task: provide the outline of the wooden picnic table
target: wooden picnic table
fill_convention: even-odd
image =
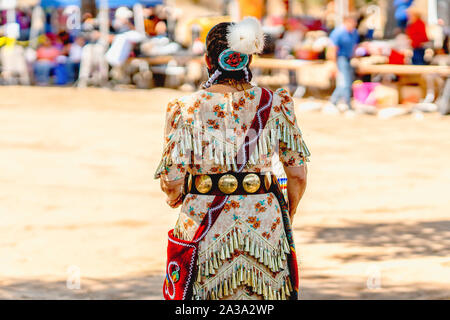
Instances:
[[[421,65],[404,65],[382,64],[376,64],[372,65],[368,64],[361,64],[356,68],[356,72],[360,74],[385,74],[408,75],[426,75],[431,74],[438,75],[446,77],[450,76],[450,66]]]
[[[405,65],[383,64],[359,64],[356,68],[356,72],[361,75],[366,74],[376,75],[385,74],[393,74],[399,77],[398,82],[398,86],[408,85],[415,82],[420,86],[423,92],[425,102],[434,102],[437,95],[435,84],[435,77],[441,77],[446,78],[450,77],[450,66],[424,65]]]
[[[132,57],[127,60],[131,60],[136,59],[145,61],[150,65],[163,65],[168,63],[169,62],[174,59],[174,56],[166,55],[162,56],[157,56],[145,57],[141,56],[137,57]]]
[[[255,56],[252,61],[251,67],[257,68],[276,69],[282,69],[295,70],[295,71],[300,69],[306,65],[311,65],[316,64],[323,63],[323,60],[310,60],[288,59],[264,58]]]

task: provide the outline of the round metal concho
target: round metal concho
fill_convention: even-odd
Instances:
[[[249,193],[255,193],[260,187],[261,183],[260,178],[257,174],[251,173],[245,176],[242,183],[244,190]]]
[[[266,190],[269,190],[271,185],[272,181],[271,173],[269,172],[267,172],[264,177],[264,181]]]
[[[226,194],[230,194],[234,192],[237,189],[238,185],[238,181],[236,177],[230,174],[225,174],[219,179],[218,183],[218,187],[220,191]]]
[[[212,186],[212,180],[210,176],[208,175],[199,175],[201,176],[197,176],[195,180],[195,186],[198,192],[203,193],[203,194],[208,192],[211,190]]]

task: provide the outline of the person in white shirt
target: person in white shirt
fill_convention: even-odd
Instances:
[[[69,82],[74,82],[78,79],[80,67],[81,58],[82,54],[82,50],[85,44],[85,41],[83,37],[77,37],[74,42],[70,46],[68,54],[68,57],[66,65],[69,79]]]

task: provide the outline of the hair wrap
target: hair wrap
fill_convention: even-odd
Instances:
[[[204,85],[204,88],[209,88],[216,80],[222,73],[221,71],[217,69],[214,73],[214,74],[210,76],[210,77]]]
[[[245,68],[243,70],[245,74],[245,78],[246,82],[250,82],[249,77],[249,73],[247,69],[247,67],[243,67]]]

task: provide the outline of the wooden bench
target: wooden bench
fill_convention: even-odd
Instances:
[[[310,60],[288,59],[264,58],[259,57],[255,56],[252,61],[251,67],[257,68],[274,69],[285,69],[290,70],[297,71],[307,65],[310,65],[322,63],[322,60]]]
[[[422,93],[425,97],[423,102],[432,102],[436,99],[435,82],[436,77],[442,78],[446,78],[450,77],[450,66],[422,65],[405,65],[383,64],[361,64],[361,63],[356,66],[356,72],[360,75],[384,75],[393,74],[398,76],[398,85],[401,87],[410,84],[418,84],[422,90]]]
[[[355,71],[359,74],[384,74],[407,75],[425,75],[429,74],[442,76],[446,77],[450,76],[450,66],[416,65],[404,65],[382,64],[370,65],[360,64]]]

